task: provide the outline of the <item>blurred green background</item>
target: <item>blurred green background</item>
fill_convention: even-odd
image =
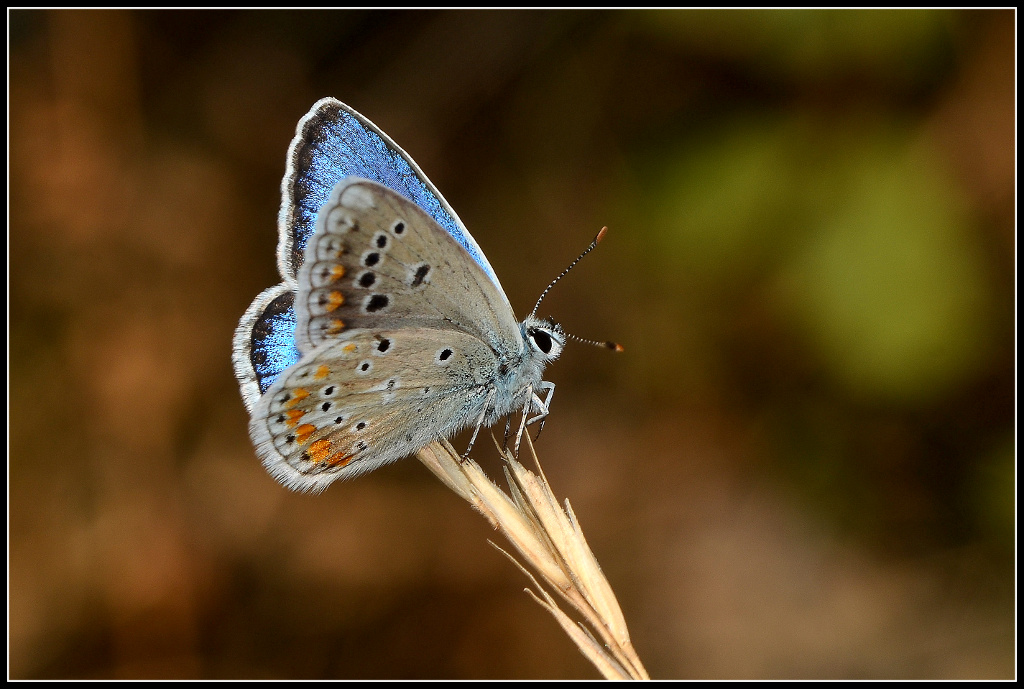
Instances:
[[[556,493],[569,498],[622,604],[639,655],[655,678],[1010,678],[1015,674],[1015,15],[1013,11],[315,12],[9,11],[9,396],[9,672],[12,677],[588,678],[598,676],[544,611],[521,592],[528,581],[486,542],[493,530],[413,459],[310,496],[290,493],[267,476],[255,456],[230,362],[232,329],[256,293],[278,281],[274,259],[280,177],[296,122],[320,96],[333,95],[366,115],[408,151],[441,190],[483,247],[520,315],[604,224],[610,235],[551,295],[542,308],[578,336],[622,341],[623,355],[572,344],[547,374],[559,391],[538,449]]]

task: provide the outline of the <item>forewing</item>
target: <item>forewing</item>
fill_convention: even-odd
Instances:
[[[416,205],[387,188],[366,180],[349,178],[340,182],[321,210],[315,232],[307,246],[305,260],[298,274],[295,339],[299,350],[306,353],[349,329],[376,328],[429,328],[454,329],[472,335],[503,356],[513,356],[523,348],[519,326],[502,292],[456,240]]]
[[[405,328],[349,331],[305,354],[297,365],[284,372],[254,406],[249,431],[268,473],[293,490],[319,492],[336,479],[358,475],[411,454],[435,439],[447,437],[475,421],[486,404],[498,363],[489,347],[471,335],[448,329]]]
[[[336,185],[345,177],[358,177],[379,183],[416,204],[466,250],[503,295],[498,279],[483,253],[458,216],[408,154],[369,120],[336,99],[324,98],[316,103],[298,124],[296,134],[289,148],[287,168],[282,183],[282,202],[279,218],[279,268],[286,281],[295,278],[305,256],[305,247],[315,231],[317,214],[330,197]]]

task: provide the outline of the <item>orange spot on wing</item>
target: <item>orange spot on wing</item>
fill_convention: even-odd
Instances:
[[[317,369],[314,375],[315,379],[322,379],[328,376],[330,372],[329,366],[321,364]]]
[[[346,352],[351,353],[356,351],[358,346],[354,343],[350,343],[341,348]]]
[[[302,388],[297,388],[291,391],[291,396],[285,406],[289,408],[293,407],[303,399],[309,395],[309,391]]]
[[[288,427],[293,427],[297,424],[299,420],[305,413],[305,411],[293,409],[286,412],[287,419],[286,423]]]
[[[342,331],[345,327],[344,322],[339,319],[332,319],[330,323],[326,330],[327,334],[336,334]]]
[[[353,458],[353,455],[346,455],[342,452],[338,452],[330,457],[327,462],[331,466],[345,467]]]
[[[325,307],[328,312],[332,312],[344,303],[344,295],[339,291],[336,290],[329,293],[327,303]]]
[[[311,424],[303,424],[296,429],[296,441],[301,445],[307,442],[312,433],[316,431],[316,427]]]
[[[335,281],[345,275],[345,269],[343,265],[337,264],[331,268],[331,278]]]
[[[310,458],[314,463],[320,463],[324,461],[328,455],[331,449],[331,444],[329,441],[321,439],[311,444],[307,451]]]

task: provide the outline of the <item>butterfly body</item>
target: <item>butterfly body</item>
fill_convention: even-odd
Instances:
[[[369,122],[335,100],[320,101],[301,122],[291,148],[280,217],[279,266],[285,281],[259,295],[240,322],[234,341],[234,364],[251,417],[250,434],[268,472],[292,489],[319,491],[336,479],[357,475],[411,454],[428,443],[472,426],[476,431],[514,413],[543,419],[554,386],[542,380],[543,369],[561,353],[565,338],[558,325],[531,316],[518,323],[490,265],[457,217],[407,155]],[[333,156],[355,152],[371,159],[339,162]],[[308,209],[314,201],[321,203],[310,227]],[[374,180],[346,173],[372,171],[379,168]]]

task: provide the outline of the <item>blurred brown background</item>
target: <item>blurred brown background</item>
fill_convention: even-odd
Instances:
[[[274,259],[280,176],[297,121],[320,96],[333,95],[365,114],[407,150],[435,182],[485,249],[520,316],[603,224],[612,228],[605,243],[554,291],[542,310],[580,336],[622,341],[624,355],[572,344],[547,375],[559,389],[538,449],[556,492],[569,498],[622,604],[638,653],[656,678],[1006,678],[1015,675],[1014,12],[210,12],[10,11],[10,221],[9,670],[12,677],[588,678],[598,676],[547,615],[521,591],[528,581],[491,547],[489,526],[412,459],[311,496],[292,494],[269,479],[254,455],[230,360],[232,329],[255,294],[278,281]]]

